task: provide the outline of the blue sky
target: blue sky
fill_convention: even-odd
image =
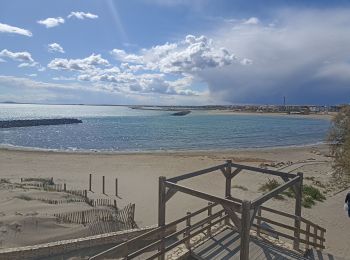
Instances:
[[[143,0],[125,1],[97,0],[25,1],[3,0],[0,5],[0,101],[56,103],[127,104],[201,105],[212,104],[280,104],[285,96],[290,104],[337,104],[350,102],[350,5],[348,1],[228,1]]]

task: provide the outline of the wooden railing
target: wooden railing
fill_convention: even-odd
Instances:
[[[210,236],[212,231],[212,227],[221,223],[223,225],[228,217],[223,210],[219,210],[216,204],[209,203],[209,205],[193,213],[188,212],[186,216],[171,222],[161,227],[155,228],[155,229],[118,245],[100,253],[90,258],[91,259],[103,259],[107,256],[117,256],[126,259],[132,259],[141,256],[149,251],[151,255],[147,255],[144,259],[153,259],[165,254],[181,244],[184,244],[189,250],[192,246],[190,240],[196,236],[202,234],[206,237]],[[147,245],[141,248],[137,248],[144,240],[151,241]]]
[[[294,242],[297,238],[301,244],[304,244],[305,248],[309,248],[310,246],[315,248],[324,249],[325,238],[325,234],[326,230],[323,228],[302,217],[300,217],[277,210],[262,206],[260,206],[258,210],[254,221],[252,225],[252,229],[256,230],[259,237],[263,233],[272,236],[276,236],[293,241]],[[299,220],[301,224],[299,229],[295,228],[294,224],[295,220]],[[264,223],[268,224],[268,226],[263,224]],[[278,222],[276,218],[280,220]]]

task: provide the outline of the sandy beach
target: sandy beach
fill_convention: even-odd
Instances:
[[[271,149],[241,150],[220,152],[216,151],[190,152],[114,154],[90,153],[74,153],[12,150],[0,149],[1,178],[7,178],[13,181],[18,181],[24,177],[53,177],[59,183],[67,183],[68,187],[88,189],[88,183],[89,173],[93,174],[93,192],[100,195],[102,191],[101,181],[103,175],[106,179],[106,197],[115,198],[114,179],[118,177],[119,185],[119,194],[118,203],[122,205],[131,202],[136,204],[136,221],[139,226],[147,226],[157,223],[157,212],[158,180],[159,176],[172,177],[222,163],[229,159],[237,163],[259,166],[263,163],[269,164],[271,169],[277,169],[295,173],[300,171],[304,173],[305,183],[310,184],[316,180],[320,182],[328,200],[320,202],[310,209],[303,208],[303,216],[326,228],[326,244],[327,250],[338,256],[346,257],[350,238],[349,220],[343,209],[344,199],[346,192],[329,184],[332,171],[327,146],[323,145],[315,146],[275,148]],[[32,228],[24,229],[18,233],[2,233],[0,238],[2,247],[17,246],[56,240],[84,234],[78,225],[64,229],[56,227],[53,220],[46,221],[46,232],[55,227],[60,233],[48,235],[39,234]],[[265,183],[269,176],[243,171],[233,179],[232,193],[234,197],[252,199],[262,194],[258,190],[261,184]],[[16,220],[19,211],[22,215],[33,211],[33,207],[29,207],[29,202],[18,199],[14,200],[11,191],[2,191],[0,202],[1,211],[0,222],[3,226]],[[183,182],[184,185],[216,195],[224,196],[225,179],[219,171]],[[188,211],[194,211],[207,203],[183,194],[176,194],[170,201],[167,208],[167,221],[181,217]],[[270,200],[266,205],[288,212],[293,213],[294,201],[290,199],[282,200]],[[50,209],[41,206],[39,215]],[[239,189],[234,185],[244,186],[247,190]]]

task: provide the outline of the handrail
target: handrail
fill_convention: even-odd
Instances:
[[[290,231],[294,231],[298,229],[299,233],[304,235],[305,239],[299,238],[299,242],[304,244],[308,249],[308,246],[312,246],[316,248],[325,249],[324,245],[325,239],[324,234],[327,230],[302,217],[299,218],[301,223],[306,225],[306,229],[301,228],[301,226],[297,229],[294,225],[290,225],[273,220],[265,216],[262,216],[262,212],[264,211],[285,217],[294,220],[298,219],[298,217],[294,215],[290,214],[275,209],[267,208],[269,207],[259,206],[260,210],[258,212],[257,216],[255,216],[256,223],[253,223],[252,226],[257,232],[260,236],[261,230],[268,235],[273,234],[289,239],[293,241],[296,239],[295,235],[288,235],[287,233],[278,231],[273,229],[262,226],[261,223],[263,221],[267,223]],[[310,228],[312,228],[314,232],[311,232]],[[319,236],[318,231],[321,231]],[[311,238],[314,241],[310,241]]]
[[[161,242],[180,235],[186,231],[190,232],[195,230],[201,227],[200,231],[206,230],[210,227],[219,222],[216,221],[212,221],[224,214],[224,210],[221,210],[215,213],[204,218],[190,226],[185,227],[180,230],[172,232],[168,235],[166,237],[160,238],[159,237],[163,232],[177,226],[177,225],[190,219],[206,211],[210,211],[219,204],[211,203],[207,206],[202,208],[179,219],[173,221],[161,227],[158,227],[148,232],[131,239],[108,249],[96,255],[89,258],[90,260],[97,259],[102,259],[105,255],[110,253],[113,251],[125,249],[126,253],[122,255],[130,259],[135,258],[150,249],[160,245]],[[153,237],[154,236],[158,236],[155,241],[133,252],[128,253],[128,248],[138,242],[138,241]],[[184,241],[185,239],[189,239],[194,235],[192,234],[197,234],[198,230],[193,233],[186,236],[180,241]],[[164,253],[170,250],[168,245],[165,249]],[[206,226],[203,228],[204,224]]]

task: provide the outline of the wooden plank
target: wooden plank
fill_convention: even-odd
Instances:
[[[233,201],[226,199],[222,198],[212,195],[199,191],[185,187],[181,185],[172,183],[173,182],[165,181],[165,184],[167,187],[176,189],[181,192],[197,197],[202,198],[202,199],[216,203],[217,203],[228,206],[233,207],[237,210],[241,209],[241,205]]]
[[[294,222],[295,229],[294,232],[294,236],[295,238],[293,244],[293,249],[298,251],[300,248],[300,232],[301,220],[302,200],[302,196],[303,186],[302,188],[303,182],[303,173],[298,172],[298,181],[295,185],[295,201],[296,199],[295,206],[295,214],[293,214],[297,217]]]
[[[158,225],[159,227],[163,227],[165,226],[166,216],[166,200],[165,195],[166,189],[165,182],[166,184],[166,179],[164,176],[160,176],[162,177],[159,177],[159,190],[158,209]],[[160,244],[159,251],[160,252],[164,252],[165,246],[165,242],[163,239]],[[161,253],[163,254],[159,255],[159,260],[164,260],[165,258],[165,253]],[[165,231],[163,228],[162,230],[161,237],[164,237],[164,233]]]
[[[241,228],[241,220],[234,211],[233,209],[225,205],[223,205],[224,209],[226,213],[232,221],[239,231]]]
[[[176,194],[177,190],[175,189],[168,188],[168,189],[165,196],[165,200],[166,202]]]
[[[283,191],[290,187],[296,183],[300,181],[300,176],[296,176],[298,177],[294,177],[294,178],[278,187],[267,193],[254,200],[252,203],[252,207],[256,207],[259,206],[268,200],[274,197]]]
[[[214,172],[217,170],[221,169],[227,166],[227,163],[226,163],[224,164],[223,164],[215,166],[201,170],[193,172],[178,176],[171,178],[168,179],[168,181],[175,183],[179,181],[194,177],[202,175],[207,173]]]
[[[240,260],[249,260],[249,253],[250,233],[250,227],[251,229],[250,220],[250,216],[251,202],[249,201],[243,201],[242,206],[241,228],[240,231],[241,238],[240,249]]]

